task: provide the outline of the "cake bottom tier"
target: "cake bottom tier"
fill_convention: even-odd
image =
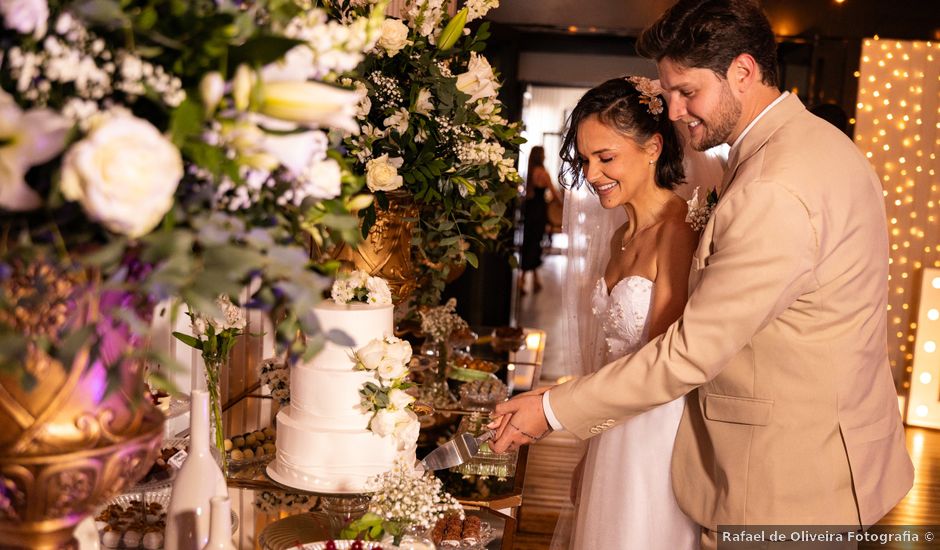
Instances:
[[[283,485],[307,491],[326,493],[360,493],[366,491],[369,478],[391,470],[398,457],[408,457],[414,461],[415,447],[399,452],[397,441],[392,437],[382,437],[366,430],[334,430],[311,427],[298,421],[298,413],[289,407],[277,413],[277,452],[275,460],[268,466],[268,473],[274,481]]]

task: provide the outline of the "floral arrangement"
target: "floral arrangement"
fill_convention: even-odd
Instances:
[[[400,460],[391,471],[371,479],[368,487],[374,491],[369,504],[367,513],[361,518],[350,523],[342,532],[342,537],[351,539],[361,537],[371,540],[379,540],[385,532],[398,539],[409,529],[426,530],[447,513],[456,512],[463,519],[463,509],[453,496],[444,491],[442,482],[430,472],[415,470],[413,464]]]
[[[415,398],[404,391],[412,385],[405,380],[409,372],[408,365],[412,355],[412,349],[408,342],[392,336],[387,336],[382,339],[375,339],[354,353],[355,370],[371,371],[374,375],[376,380],[365,382],[360,390],[361,406],[364,411],[374,413],[368,427],[373,432],[381,436],[394,436],[398,441],[400,450],[410,448],[417,440],[420,423],[412,408]]]
[[[36,375],[21,367],[27,354],[38,350],[66,364],[79,348],[96,350],[104,335],[118,325],[137,335],[145,333],[154,302],[179,297],[193,312],[217,314],[216,295],[236,296],[251,282],[250,305],[274,314],[277,340],[292,359],[317,347],[317,338],[298,338],[299,332],[317,333],[311,309],[328,283],[308,256],[309,240],[321,243],[358,241],[354,212],[371,205],[372,194],[359,192],[364,183],[343,158],[340,140],[359,131],[355,115],[364,93],[334,84],[338,75],[357,67],[380,38],[385,3],[367,4],[337,20],[299,0],[153,2],[149,0],[91,1],[1,0],[0,5],[0,221],[0,274],[32,277],[31,266],[46,265],[50,280],[75,279],[75,292],[60,301],[68,307],[76,297],[114,292],[135,300],[113,300],[122,307],[98,308],[103,324],[89,329],[85,321],[19,322],[0,315],[0,358],[28,384]],[[125,360],[130,352],[97,356],[109,366]],[[5,312],[19,311],[27,303],[4,300]],[[34,335],[41,329],[47,334],[40,345]]]
[[[418,311],[421,318],[421,330],[434,343],[445,343],[450,336],[454,333],[468,329],[467,322],[456,313],[456,299],[452,298],[444,304],[439,306],[423,308]]]
[[[331,297],[338,304],[360,303],[382,305],[388,305],[392,304],[391,292],[387,282],[383,278],[371,276],[363,270],[357,270],[350,273],[347,277],[337,279],[332,286]]]
[[[690,224],[693,230],[700,231],[705,227],[718,201],[718,194],[716,189],[712,189],[706,196],[704,203],[699,200],[699,187],[695,188],[692,198],[687,201],[688,207],[688,211],[685,221]]]
[[[191,319],[192,335],[176,332],[172,333],[178,340],[200,351],[204,362],[207,388],[209,395],[210,411],[216,446],[220,452],[224,469],[226,458],[224,443],[225,438],[222,428],[222,418],[220,388],[221,372],[227,363],[232,349],[239,336],[243,335],[247,322],[243,309],[233,304],[228,296],[220,295],[215,302],[222,314],[218,319],[205,314],[191,311],[187,313]]]
[[[404,195],[415,202],[419,210],[413,231],[412,252],[418,259],[419,290],[415,297],[417,304],[437,304],[448,275],[455,266],[466,263],[477,267],[479,250],[506,244],[511,223],[503,214],[517,195],[516,186],[521,180],[515,168],[520,138],[518,124],[508,124],[497,96],[500,85],[497,75],[481,52],[489,35],[487,22],[471,32],[464,26],[498,5],[498,0],[471,0],[452,17],[448,17],[444,0],[407,0],[402,20],[390,18],[383,22],[376,49],[368,54],[362,67],[362,77],[339,80],[365,93],[355,116],[363,131],[346,137],[345,144],[355,159],[354,170],[365,175],[367,185],[376,200],[360,212],[364,236],[376,220],[376,209],[388,209],[389,196]]]

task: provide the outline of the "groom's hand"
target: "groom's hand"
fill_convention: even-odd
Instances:
[[[520,395],[496,406],[495,414],[497,418],[489,427],[497,430],[496,438],[491,444],[492,450],[496,453],[502,453],[536,441],[547,435],[550,429],[542,407],[542,397],[540,393]]]

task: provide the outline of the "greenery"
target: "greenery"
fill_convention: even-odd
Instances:
[[[277,62],[292,53],[316,53],[303,34],[317,34],[320,24],[302,4],[287,0],[236,2],[208,0],[80,0],[72,2],[33,0],[36,10],[4,15],[0,46],[0,247],[0,283],[26,288],[65,279],[75,283],[72,291],[4,294],[0,308],[0,366],[29,385],[36,375],[23,368],[30,353],[56,358],[68,368],[78,349],[91,349],[97,358],[112,366],[128,358],[99,353],[105,326],[121,326],[138,335],[146,332],[154,303],[176,297],[195,312],[218,315],[217,295],[236,297],[250,284],[251,299],[240,306],[264,309],[276,321],[276,340],[293,358],[314,352],[320,341],[311,310],[328,286],[331,263],[314,264],[309,258],[310,240],[325,244],[358,241],[356,212],[372,202],[370,194],[359,194],[364,182],[344,160],[340,142],[356,125],[347,109],[359,100],[357,92],[321,82],[358,64],[375,43],[385,4],[362,9],[362,17],[346,18],[347,40],[326,45],[342,57],[343,67],[316,55],[307,55],[307,70],[293,82],[274,77]],[[99,308],[96,319],[33,317],[22,314],[39,306],[68,308],[89,295],[106,296],[110,291],[129,298]],[[30,21],[27,15],[47,6],[46,20]],[[36,276],[36,266],[44,266],[43,278]]]
[[[408,192],[419,207],[412,241],[412,253],[417,260],[420,283],[415,302],[425,305],[437,305],[446,280],[454,268],[465,263],[477,267],[479,252],[509,245],[511,221],[505,215],[508,207],[518,194],[519,175],[514,168],[521,139],[518,124],[508,124],[497,96],[499,85],[498,76],[480,54],[489,35],[488,23],[479,24],[474,32],[463,32],[469,8],[461,9],[452,19],[437,12],[434,0],[414,0],[407,3],[397,39],[394,24],[387,23],[377,49],[367,56],[355,85],[368,91],[368,102],[362,106],[358,117],[364,129],[360,135],[347,137],[345,143],[357,161],[354,170],[364,174],[376,198],[372,205],[359,212],[364,236],[376,219],[376,209],[387,208],[387,193],[397,188],[382,179],[380,158],[400,159],[396,172],[401,179],[398,188]],[[471,18],[481,16],[490,6],[476,9]]]

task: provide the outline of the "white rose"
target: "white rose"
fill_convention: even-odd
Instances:
[[[381,409],[375,413],[370,423],[370,430],[383,437],[393,435],[400,430],[399,425],[407,424],[411,419],[407,411],[390,409]]]
[[[37,40],[46,34],[49,13],[48,6],[46,0],[0,0],[0,10],[6,27],[17,31],[22,34],[32,34]]]
[[[341,168],[335,159],[328,159],[312,163],[305,172],[306,182],[303,188],[305,195],[313,197],[317,199],[331,199],[339,195],[341,191]]]
[[[389,159],[388,154],[383,154],[382,156],[369,160],[366,166],[366,179],[368,188],[372,191],[389,191],[397,189],[403,185],[403,178],[398,173],[398,169],[403,163],[403,159],[399,157]]]
[[[432,95],[430,90],[426,88],[421,88],[417,96],[414,111],[423,115],[428,115],[434,110],[434,106],[431,100]]]
[[[391,408],[401,410],[405,410],[409,405],[415,401],[415,398],[404,391],[396,388],[389,391],[388,396]]]
[[[394,429],[394,434],[398,443],[399,450],[405,450],[411,448],[416,442],[418,438],[420,429],[420,423],[415,413],[409,410],[403,410],[404,417],[407,417],[407,421],[403,420],[397,422]]]
[[[183,175],[183,162],[179,150],[148,122],[122,111],[113,111],[96,126],[86,138],[72,146],[66,154],[62,166],[61,187],[63,194],[68,200],[80,202],[87,214],[115,232],[135,238],[145,235],[158,225],[165,214],[172,207],[176,188]]]
[[[468,71],[457,76],[457,88],[463,92],[471,96],[468,103],[474,102],[481,98],[492,97],[497,95],[499,87],[490,65],[486,58],[477,54],[476,52],[472,52],[470,60],[468,64]]]
[[[370,277],[365,281],[365,286],[368,292],[368,299],[369,303],[387,305],[392,303],[391,295],[389,287],[386,281],[379,277]]]
[[[408,39],[409,29],[401,20],[393,18],[388,18],[383,21],[381,29],[381,35],[378,40],[377,45],[385,50],[390,58],[395,55],[402,49],[410,43]]]
[[[379,367],[386,355],[386,345],[381,339],[374,339],[365,346],[356,352],[356,356],[360,364],[367,370],[375,370]]]
[[[410,361],[412,354],[412,349],[410,343],[395,337],[386,337],[387,351],[387,356],[388,356],[401,363],[406,364]]]
[[[391,382],[404,377],[409,371],[407,364],[403,364],[401,361],[386,355],[378,364],[376,371],[380,379],[385,382]]]

